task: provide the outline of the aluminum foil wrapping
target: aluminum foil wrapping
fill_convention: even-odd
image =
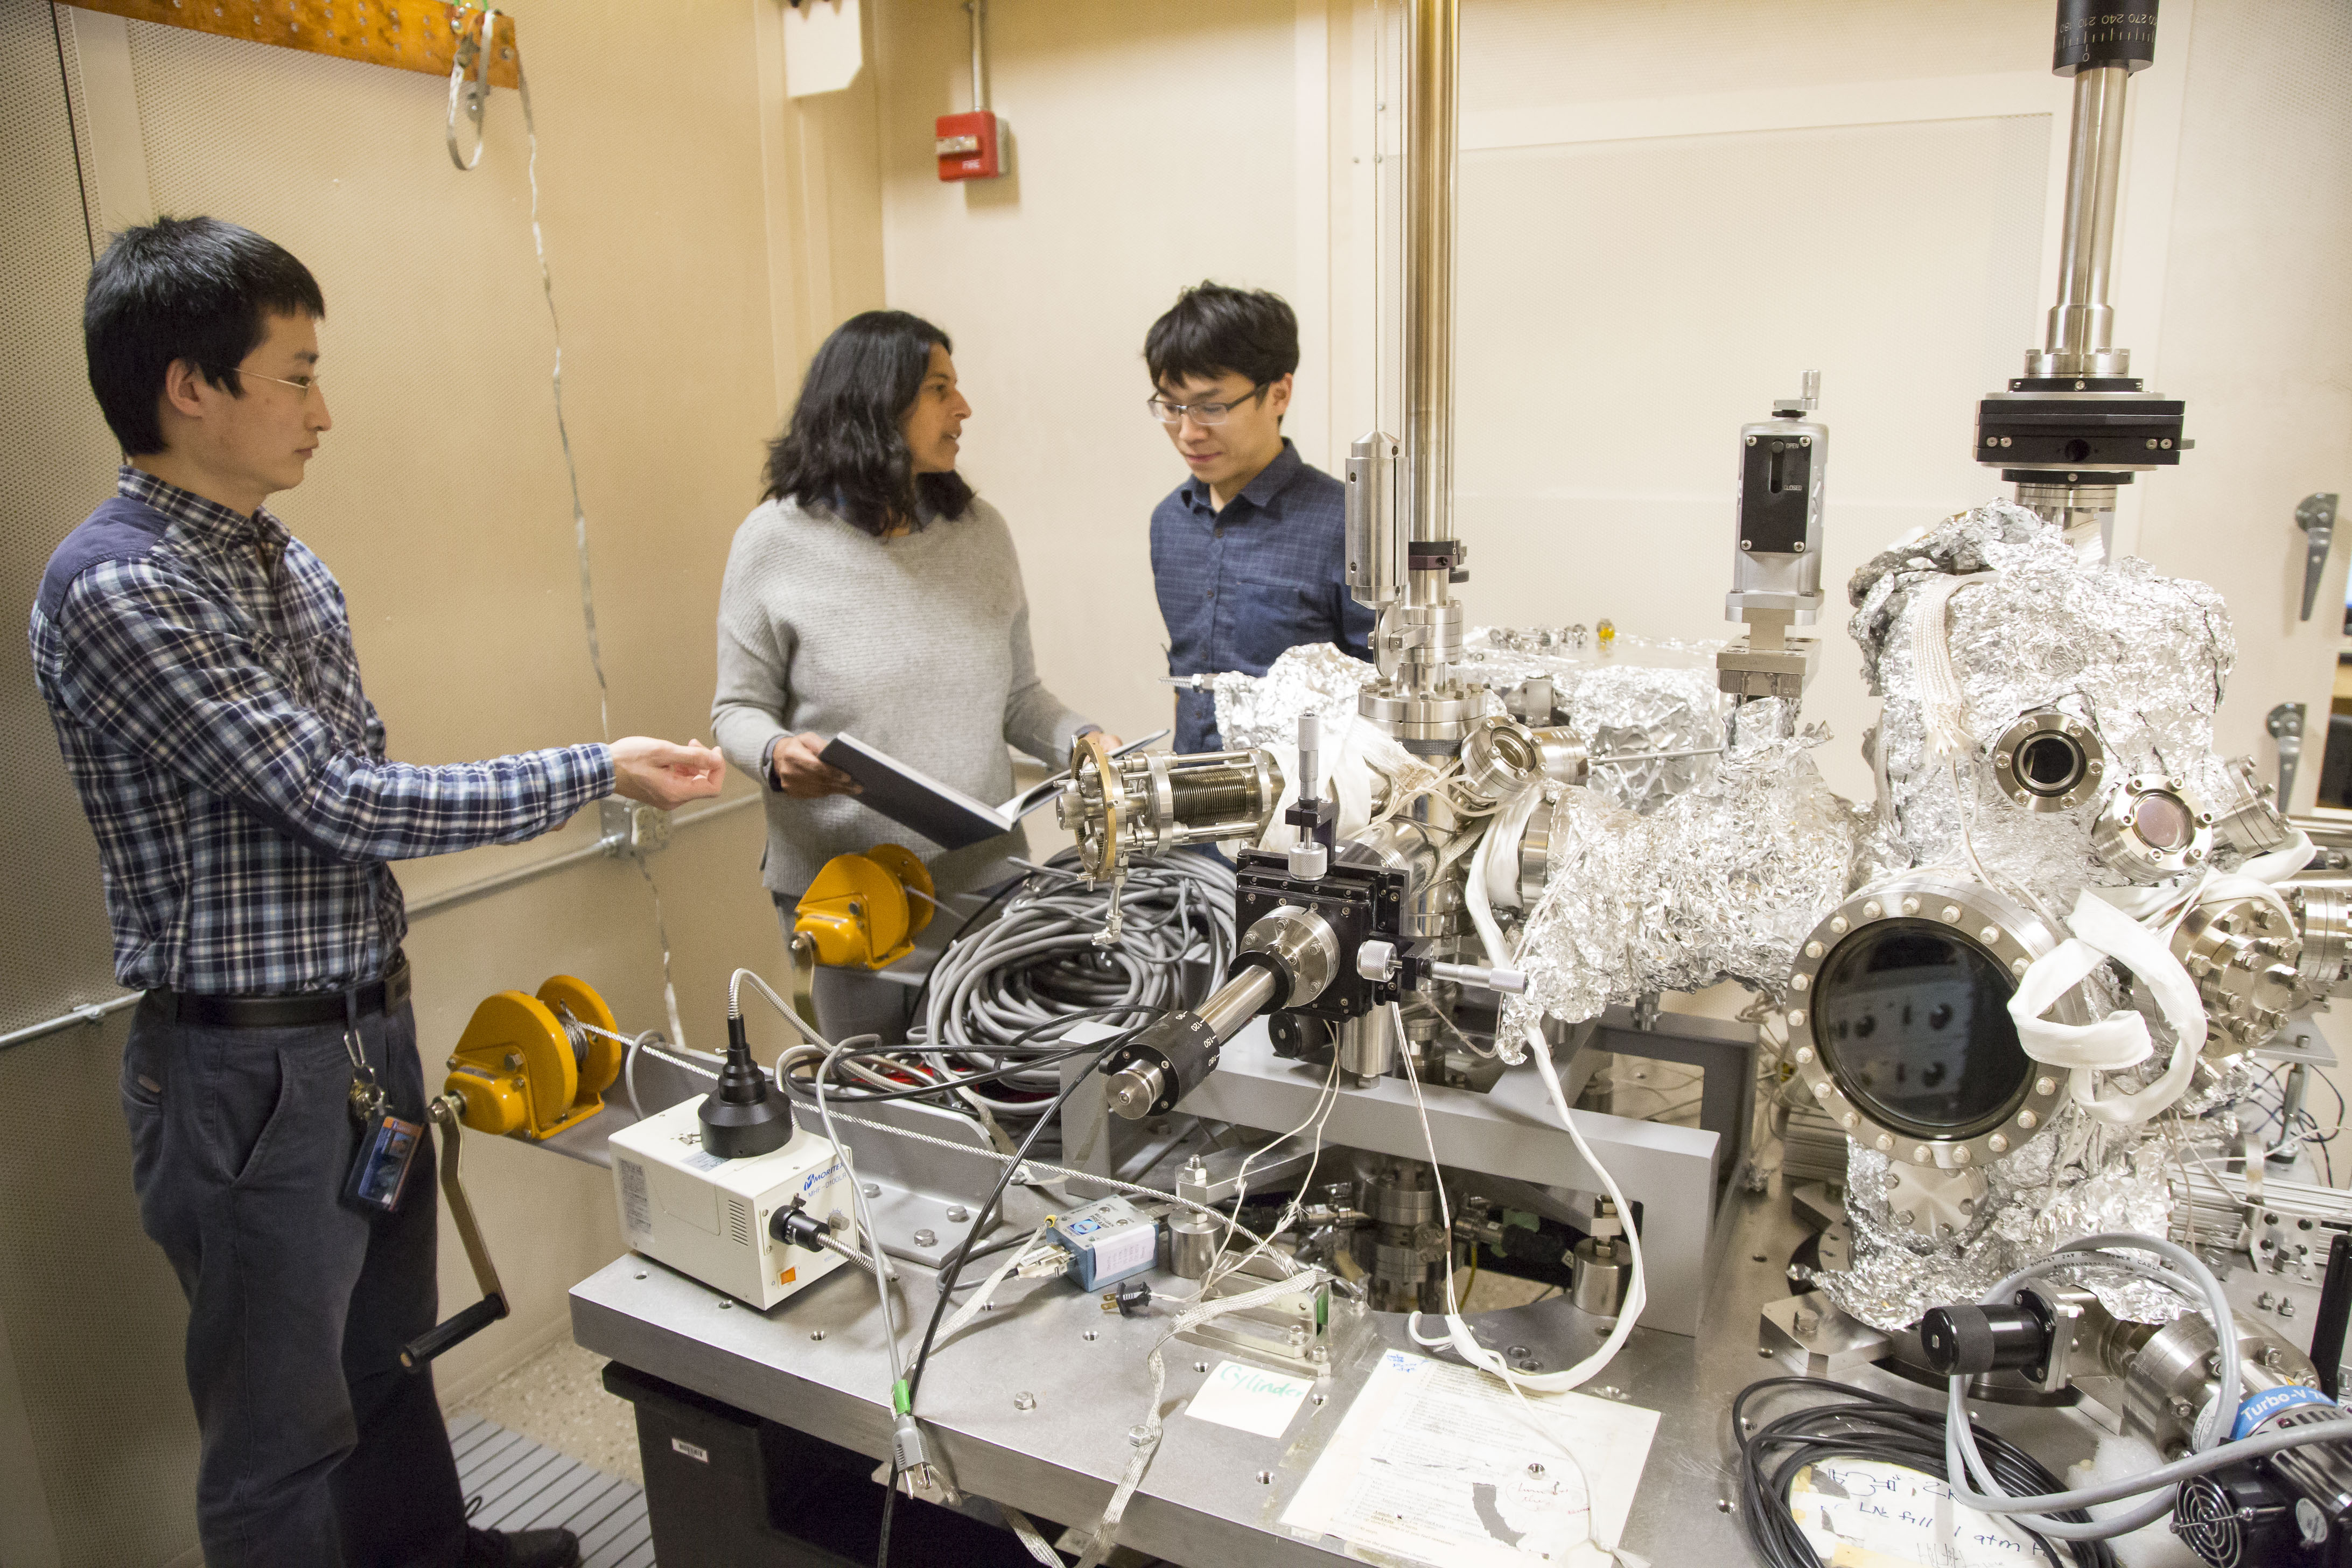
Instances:
[[[1969,849],[1991,875],[2063,913],[2084,886],[2121,884],[2090,849],[2096,791],[2073,810],[2036,814],[2015,808],[1991,784],[1990,750],[2003,730],[2027,710],[2054,704],[2093,723],[2107,753],[2106,779],[2145,773],[2172,776],[2210,795],[2223,784],[2222,762],[2212,753],[2212,720],[2236,653],[2226,608],[2216,591],[2125,557],[2105,566],[2083,564],[2058,529],[2031,512],[1999,500],[1950,519],[1881,553],[1853,576],[1852,629],[1873,689],[1885,697],[1882,721],[1868,742],[1881,786],[1857,864],[1864,881],[1915,865],[1964,866]],[[2181,1122],[2168,1119],[2141,1128],[2108,1128],[2068,1105],[2036,1139],[1984,1171],[1990,1188],[1971,1230],[1938,1244],[1888,1224],[1885,1156],[1851,1144],[1847,1214],[1854,1237],[1849,1270],[1819,1278],[1839,1307],[1883,1330],[1906,1328],[1930,1305],[1976,1300],[2002,1276],[2074,1237],[2108,1229],[2166,1235],[2170,1218],[2165,1167]],[[1965,703],[1969,742],[1950,757],[1931,752],[1913,638],[1924,587],[1939,576],[1990,574],[1952,594],[1946,605],[1946,641]],[[2123,1089],[2153,1080],[2170,1054],[2170,1032],[2142,997],[2125,999],[2110,971],[2098,970],[2086,984],[2095,1014],[2133,1005],[2150,1016],[2157,1055],[2115,1081]],[[2161,1321],[2179,1310],[2170,1292],[2124,1274],[2085,1279],[2118,1315]],[[2242,1092],[2244,1069],[2201,1070],[2185,1113]]]
[[[1989,871],[2024,883],[2053,908],[2069,908],[2081,886],[2121,884],[2091,853],[2089,834],[2098,808],[2095,790],[2074,809],[2041,815],[2014,808],[1994,786],[1990,750],[2004,729],[2028,710],[2056,703],[2091,721],[2107,752],[2106,778],[2146,773],[2176,776],[2210,800],[2225,787],[2224,763],[2212,752],[2212,720],[2236,653],[2227,610],[2218,592],[2200,583],[2159,575],[2144,562],[2124,557],[2104,567],[2083,564],[2054,525],[1998,500],[1951,519],[1873,559],[1852,580],[1852,634],[1863,652],[1865,674],[1885,702],[1874,741],[1885,810],[1912,864],[1964,864],[1962,831]],[[1930,752],[1912,645],[1918,589],[1939,574],[1995,574],[1952,595],[1946,611],[1947,638],[1976,746],[1951,759]]]
[[[1374,668],[1328,642],[1296,646],[1277,658],[1262,678],[1227,671],[1213,678],[1218,729],[1225,748],[1234,750],[1296,742],[1297,720],[1311,710],[1337,724],[1355,715],[1360,689],[1377,676]]]
[[[1685,644],[1617,636],[1606,649],[1577,628],[1475,629],[1465,638],[1462,677],[1487,688],[1486,711],[1503,712],[1500,693],[1533,677],[1548,678],[1576,736],[1594,756],[1706,749],[1719,744],[1723,722],[1712,658],[1719,644]],[[1293,741],[1298,716],[1311,708],[1337,725],[1356,711],[1358,694],[1377,672],[1328,642],[1291,647],[1261,678],[1225,672],[1213,678],[1219,730],[1226,747],[1239,749]],[[1648,811],[1712,773],[1712,757],[1650,761],[1596,769],[1591,785],[1605,797],[1635,811]]]
[[[1888,1156],[1850,1142],[1846,1214],[1853,1234],[1852,1266],[1843,1272],[1811,1272],[1838,1307],[1873,1326],[1889,1331],[1908,1328],[1930,1307],[1979,1300],[1997,1281],[2024,1264],[2048,1256],[2068,1240],[2109,1230],[2164,1237],[2170,1232],[2170,1206],[2166,1168],[2177,1157],[2169,1141],[2180,1133],[2106,1127],[2068,1105],[2042,1134],[1987,1171],[1988,1192],[1976,1229],[1939,1244],[1885,1224]],[[2081,1281],[2119,1319],[2167,1322],[2183,1310],[2179,1299],[2165,1288],[2120,1271],[2086,1271]],[[2183,1109],[2190,1115],[2248,1093],[2253,1069],[2239,1061],[2203,1071]]]
[[[1786,981],[1797,948],[1816,921],[1845,895],[1864,813],[1826,788],[1809,752],[1828,737],[1818,728],[1801,734],[1739,746],[1692,788],[1639,816],[1588,788],[1561,789],[1555,801],[1548,881],[1519,943],[1519,963],[1530,976],[1528,991],[1512,1004],[1511,1022],[1523,1026],[1532,1008],[1574,1023],[1653,990],[1696,991],[1727,977],[1776,994]]]

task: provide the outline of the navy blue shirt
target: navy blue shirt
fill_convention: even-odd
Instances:
[[[1328,641],[1367,662],[1374,614],[1350,598],[1345,581],[1343,483],[1307,464],[1286,437],[1281,453],[1219,512],[1206,482],[1189,478],[1153,510],[1150,546],[1156,590],[1169,637],[1169,673],[1177,676],[1233,671],[1262,676],[1276,658],[1293,646]],[[1220,750],[1213,693],[1179,690],[1174,745],[1179,753]]]

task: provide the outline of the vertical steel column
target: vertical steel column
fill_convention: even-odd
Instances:
[[[2117,65],[2082,69],[2075,77],[2057,300],[2048,315],[2045,352],[2029,372],[2042,375],[2105,376],[2125,374],[2129,354],[2113,351],[2113,258],[2128,69]]]
[[[1405,285],[1405,458],[1410,477],[1411,540],[1451,539],[1453,331],[1459,0],[1417,0],[1413,13]],[[1415,573],[1411,586],[1412,603],[1444,602],[1444,574]],[[1433,586],[1419,580],[1434,575]]]

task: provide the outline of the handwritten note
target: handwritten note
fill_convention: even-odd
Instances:
[[[1187,1413],[1194,1417],[1271,1437],[1279,1437],[1313,1386],[1310,1379],[1275,1373],[1231,1361],[1220,1361],[1187,1407]]]
[[[2002,1568],[2040,1560],[2029,1539],[2005,1522],[1954,1504],[1947,1483],[1901,1467],[1878,1461],[1825,1460],[1800,1470],[1790,1483],[1791,1517],[1824,1563],[1856,1568]]]

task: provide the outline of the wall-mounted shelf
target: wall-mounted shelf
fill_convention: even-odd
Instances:
[[[459,30],[477,31],[479,24],[474,9],[429,0],[75,0],[83,8],[123,17],[446,77],[452,71]],[[513,17],[502,14],[497,18],[491,79],[494,84],[511,89],[519,82]]]

